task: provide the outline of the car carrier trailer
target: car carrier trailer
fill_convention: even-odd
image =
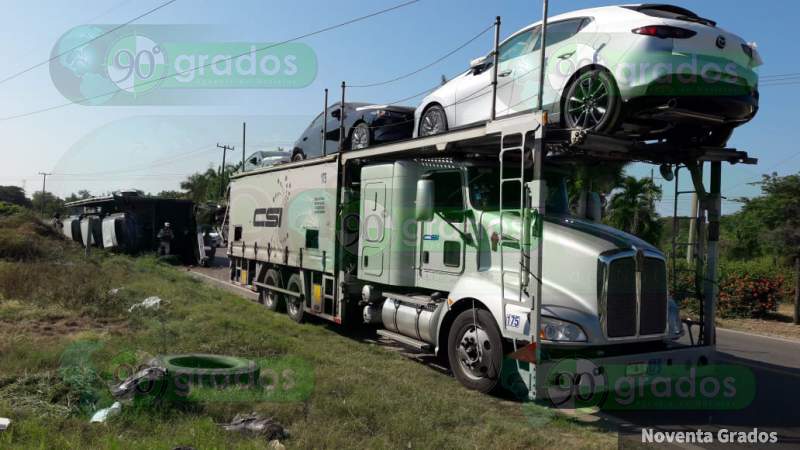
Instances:
[[[235,174],[229,188],[229,253],[231,281],[258,292],[260,300],[272,310],[284,309],[296,321],[312,315],[340,324],[373,324],[381,335],[448,361],[456,378],[469,388],[486,391],[511,383],[534,399],[547,397],[548,372],[559,359],[573,354],[592,359],[595,374],[608,365],[707,365],[715,344],[714,314],[716,305],[721,169],[723,163],[755,163],[745,152],[723,148],[681,148],[662,143],[635,142],[570,130],[548,130],[542,113],[534,111],[440,134]],[[702,315],[699,334],[690,347],[676,342],[685,331],[667,288],[667,259],[660,250],[635,237],[601,224],[598,196],[585,195],[577,216],[570,213],[562,176],[581,164],[603,164],[607,162],[646,162],[689,172],[700,202],[698,237],[703,254],[695,260]],[[708,183],[704,183],[704,168],[710,168]]]

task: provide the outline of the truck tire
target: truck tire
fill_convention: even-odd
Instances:
[[[265,289],[259,289],[259,302],[263,304],[268,309],[272,311],[278,311],[285,307],[285,301],[284,296],[276,292]],[[267,271],[265,278],[265,284],[276,286],[281,288],[282,286],[280,275],[276,270],[272,269]]]
[[[301,323],[304,321],[304,300],[303,296],[297,297],[286,295],[286,305],[287,315],[296,322]],[[286,285],[286,289],[295,292],[302,293],[303,292],[301,280],[299,274],[292,274]]]
[[[158,358],[159,366],[166,368],[166,375],[169,382],[168,388],[179,389],[186,389],[190,386],[215,387],[222,387],[234,385],[255,386],[260,376],[260,368],[254,361],[242,358],[220,355],[195,353],[191,354],[166,355]]]
[[[459,314],[451,326],[448,338],[448,358],[452,372],[457,380],[467,388],[484,393],[488,393],[498,388],[501,378],[501,370],[503,354],[503,347],[500,333],[490,312],[482,309],[470,309]]]

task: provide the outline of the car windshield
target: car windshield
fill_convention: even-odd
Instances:
[[[469,200],[471,204],[475,209],[487,211],[499,210],[500,188],[499,183],[500,171],[499,167],[469,167],[468,172]],[[568,195],[565,177],[561,174],[546,172],[545,177],[547,188],[547,194],[545,207],[547,214],[560,215],[569,214],[569,208]],[[512,205],[519,204],[519,184],[506,183],[505,187],[516,186],[516,189],[512,188],[504,192],[504,204]]]

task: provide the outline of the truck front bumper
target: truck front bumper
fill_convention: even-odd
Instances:
[[[711,360],[715,349],[709,346],[683,346],[671,349],[644,353],[626,354],[595,358],[571,358],[567,357],[543,361],[535,365],[535,374],[531,381],[531,396],[557,407],[606,406],[619,406],[619,397],[630,398],[632,385],[642,391],[656,382],[679,379],[690,375],[694,377],[715,371]]]

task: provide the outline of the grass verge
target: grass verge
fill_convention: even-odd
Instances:
[[[55,236],[36,232],[29,219],[13,221],[0,219],[0,234],[26,226],[39,250],[31,255],[17,245],[14,256],[0,263],[0,416],[12,418],[12,426],[0,435],[0,448],[173,448],[180,445],[198,448],[268,448],[263,438],[224,431],[218,424],[228,422],[238,413],[259,412],[286,426],[291,437],[283,442],[288,448],[607,448],[616,446],[616,436],[552,413],[545,408],[508,401],[465,390],[452,378],[377,346],[343,335],[334,325],[300,324],[233,294],[207,285],[150,257],[134,259],[95,251],[87,260],[77,248]],[[122,413],[103,424],[88,424],[91,412],[112,402],[105,385],[119,376],[119,367],[134,364],[161,353],[216,353],[259,359],[302,360],[313,372],[313,386],[303,398],[220,397],[196,401],[185,407],[171,407],[161,403],[124,405]],[[130,305],[155,295],[169,303],[157,312],[138,309],[129,314]]]

